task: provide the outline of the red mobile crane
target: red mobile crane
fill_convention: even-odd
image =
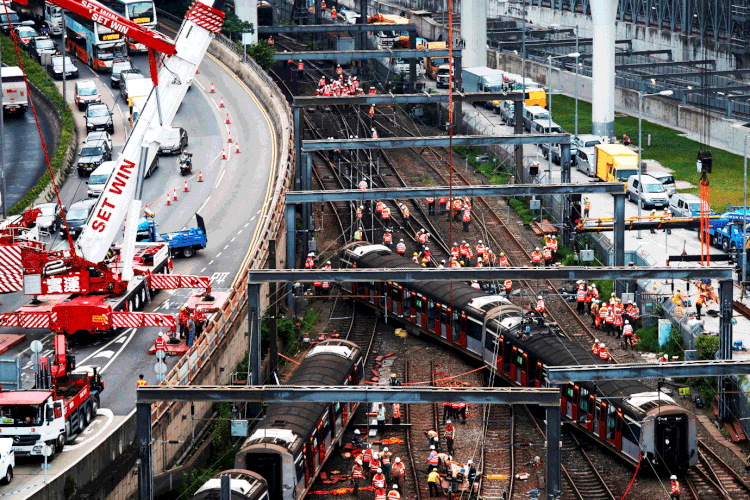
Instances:
[[[68,231],[70,250],[52,251],[22,238],[9,246],[0,239],[0,282],[22,270],[24,292],[36,297],[31,303],[14,312],[0,314],[0,326],[31,328],[50,328],[54,333],[101,332],[117,328],[150,326],[175,328],[175,318],[170,315],[134,312],[150,300],[150,291],[160,289],[193,288],[205,289],[204,297],[210,298],[211,287],[209,277],[169,275],[171,264],[167,243],[135,243],[137,224],[140,217],[143,170],[157,152],[160,140],[165,134],[209,45],[212,34],[219,32],[225,15],[211,6],[212,0],[197,1],[191,6],[175,41],[152,30],[134,23],[90,0],[50,0],[55,4],[108,27],[148,47],[152,78],[155,85],[118,159],[117,164],[93,210],[90,218],[75,245]],[[120,252],[112,246],[126,217],[125,236]],[[156,50],[164,55],[157,66]],[[13,247],[12,260],[3,257]],[[14,257],[20,249],[20,260]]]

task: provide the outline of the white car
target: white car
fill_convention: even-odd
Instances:
[[[351,10],[347,10],[341,9],[340,15],[346,23],[350,24],[354,24],[358,21],[356,20],[361,17],[359,13]]]
[[[0,480],[4,484],[10,484],[13,477],[13,470],[15,466],[15,455],[13,449],[13,438],[0,438],[0,471],[4,474]]]

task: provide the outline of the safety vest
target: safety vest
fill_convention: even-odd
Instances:
[[[455,246],[451,248],[451,257],[453,257],[457,258],[459,255],[459,251],[458,247],[455,247]]]
[[[372,458],[372,450],[368,448],[363,451],[363,462],[367,463],[371,462]]]
[[[478,260],[476,264],[476,267],[479,268],[483,267],[483,262]]]
[[[541,262],[541,253],[537,251],[536,251],[532,253],[532,261],[535,262]]]
[[[322,283],[321,281],[315,281],[314,283],[314,287],[321,287]]]
[[[306,259],[305,266],[306,268],[310,268],[314,267],[314,261],[312,257],[307,257]]]
[[[607,318],[608,312],[607,308],[604,306],[603,305],[599,311],[599,315],[600,319],[604,320]]]
[[[553,242],[552,238],[547,238],[545,242],[545,246],[548,248],[552,249]]]
[[[501,256],[499,260],[500,266],[503,267],[507,267],[508,265],[508,260],[506,256]]]
[[[431,260],[431,255],[429,251],[425,251],[424,255],[424,259],[428,262],[432,261]]]
[[[585,207],[585,210],[590,210],[591,204],[589,200],[586,200],[584,207]]]
[[[543,300],[538,300],[536,306],[536,311],[539,312],[544,312],[545,310],[545,305]]]
[[[447,439],[455,439],[455,429],[452,424],[451,426],[447,426],[444,433],[444,437]]]
[[[434,197],[427,197],[426,201],[428,202],[426,203],[434,203]]]
[[[376,470],[381,467],[381,463],[379,458],[377,459],[374,458],[374,455],[373,458],[370,463],[370,466],[371,470]]]
[[[633,319],[639,319],[640,315],[639,310],[637,306],[634,306],[630,314],[630,317]]]
[[[391,233],[387,232],[385,234],[384,232],[383,239],[384,243],[386,243],[390,244],[392,241],[392,237]]]
[[[452,260],[450,263],[450,267],[452,268],[456,268],[460,267],[460,265],[456,260]]]
[[[388,207],[384,207],[382,211],[382,217],[384,220],[390,218],[390,210]]]
[[[592,353],[595,355],[599,355],[599,347],[598,343],[594,343],[592,347]]]
[[[336,11],[336,6],[332,7],[332,11],[331,18],[335,20],[337,16]]]
[[[633,333],[633,329],[632,325],[628,324],[623,326],[623,334],[626,336],[631,336]]]
[[[428,239],[427,236],[427,234],[423,232],[422,232],[417,235],[417,240],[421,243],[426,243]]]
[[[388,500],[400,500],[401,497],[398,491],[396,490],[391,490],[388,494]]]
[[[609,357],[606,347],[601,347],[599,350],[599,357],[603,360],[607,360]]]
[[[361,230],[357,230],[354,234],[354,239],[357,241],[361,241],[362,239],[362,232]]]
[[[428,462],[430,465],[435,465],[436,467],[439,463],[439,457],[437,453],[433,450],[430,455]]]
[[[386,452],[382,454],[382,464],[385,465],[390,465],[391,461],[391,456],[392,456],[391,452]]]
[[[405,245],[403,242],[399,242],[397,245],[397,251],[398,253],[403,255],[405,253],[406,249]]]
[[[404,217],[404,218],[408,219],[410,216],[410,212],[408,208],[406,207],[404,207],[402,212]]]
[[[364,477],[363,467],[359,464],[355,464],[352,469],[352,472],[351,477],[355,479],[363,479]]]
[[[557,252],[558,250],[558,243],[556,239],[553,239],[552,242],[552,251]]]
[[[696,305],[703,305],[705,299],[703,294],[700,294],[697,299],[696,301]]]
[[[454,200],[453,205],[454,210],[459,210],[462,208],[462,204],[461,200]]]
[[[358,186],[360,190],[366,190],[368,186],[366,181],[365,180],[361,180]]]
[[[161,336],[158,336],[155,342],[155,347],[157,351],[160,350],[166,350],[167,348],[167,343],[165,338]]]
[[[675,317],[679,318],[683,317],[684,313],[683,307],[681,306],[677,306],[675,309]]]
[[[399,403],[394,403],[393,406],[393,418],[401,418],[400,405]]]
[[[382,487],[375,489],[375,500],[387,500],[387,494],[386,490]]]
[[[342,75],[343,71],[340,65],[338,67],[337,65],[336,74],[338,75]]]
[[[376,205],[376,211],[378,212],[382,212],[383,207],[385,206],[383,202],[382,201],[378,201]]]
[[[474,281],[471,285],[472,288],[477,289],[481,289],[481,288],[478,282]],[[479,267],[481,267],[480,265]]]
[[[439,482],[440,478],[440,474],[436,471],[432,471],[428,476],[428,480],[427,478],[428,483],[435,483]]]
[[[577,302],[580,303],[584,302],[586,297],[586,294],[583,290],[579,289],[577,293]]]
[[[326,281],[322,283],[322,288],[325,289],[329,289],[330,287],[330,283]]]
[[[485,252],[485,248],[482,244],[478,244],[476,248],[476,252],[478,256],[483,256]]]
[[[615,326],[623,326],[623,322],[622,315],[618,312],[617,311],[614,315],[614,322]]]
[[[356,210],[356,214],[358,219],[362,219],[363,213],[361,208],[357,208]]]
[[[545,260],[551,260],[552,258],[552,253],[550,249],[549,248],[545,248],[544,251],[544,256]]]
[[[512,286],[512,281],[508,279],[509,280],[505,280],[504,284],[505,288],[505,290],[511,290]]]
[[[590,291],[587,291],[585,295],[585,302],[587,303],[591,303],[592,301],[592,295]]]
[[[672,481],[671,484],[671,493],[674,493],[679,494],[680,492],[680,486],[678,481]]]
[[[598,300],[600,298],[598,290],[596,288],[592,288],[592,296],[593,298]]]
[[[464,245],[462,244],[460,248],[460,255],[465,256],[467,256],[469,251],[469,249],[468,245]]]
[[[377,488],[381,488],[385,486],[385,481],[386,483],[385,476],[381,473],[377,474],[373,477],[373,485]]]
[[[403,477],[404,467],[403,463],[399,462],[394,464],[392,470],[392,474],[397,477],[398,477],[399,473]]]
[[[447,201],[448,199],[444,197],[439,199],[439,203],[444,205]]]
[[[137,382],[137,387],[139,387],[146,386],[147,384],[146,380],[140,379]]]
[[[607,314],[605,319],[606,323],[614,323],[614,313],[613,308],[611,308],[607,310]]]
[[[465,222],[470,222],[471,218],[470,210],[466,210],[463,212],[463,216],[462,221]]]

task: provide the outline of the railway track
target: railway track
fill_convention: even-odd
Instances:
[[[487,499],[501,499],[504,487],[512,492],[513,486],[515,463],[515,444],[514,439],[515,427],[514,410],[512,405],[486,405],[484,409],[484,419],[486,426],[480,461],[477,467],[481,474],[479,481],[479,487],[480,497]],[[492,471],[492,479],[488,474],[484,471]]]
[[[415,500],[429,498],[429,489],[426,480],[427,476],[426,471],[427,464],[426,460],[430,452],[426,432],[430,430],[435,430],[439,432],[437,404],[428,405],[406,405],[406,419],[411,425],[407,433],[407,441],[412,480],[414,484]],[[430,379],[430,385],[434,385],[434,362],[430,361],[428,365],[407,360],[405,370],[405,382],[411,382]],[[429,374],[423,369],[429,365]]]
[[[687,492],[694,500],[705,500],[714,499],[733,500],[743,498],[750,498],[750,483],[740,476],[723,460],[708,447],[703,441],[699,441],[699,461],[696,467],[688,470],[684,479]]]

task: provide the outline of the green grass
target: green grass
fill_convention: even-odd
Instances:
[[[56,151],[49,151],[52,170],[56,175],[62,165],[67,148],[74,133],[74,125],[71,110],[65,106],[63,99],[54,82],[39,64],[28,56],[25,52],[21,51],[21,58],[28,80],[44,93],[53,102],[61,117],[62,121],[61,134]],[[34,202],[51,181],[52,177],[48,170],[43,175],[32,189],[18,202],[9,210],[9,214],[17,214],[22,212]],[[2,50],[2,61],[11,66],[18,66],[18,58],[12,41],[7,37],[3,36],[0,41],[0,50]]]
[[[643,149],[643,158],[657,160],[666,168],[673,170],[675,179],[689,182],[696,187],[679,191],[698,193],[699,175],[696,171],[697,152],[701,148],[698,142],[682,137],[682,132],[643,120],[642,125]],[[713,173],[709,175],[711,190],[711,206],[718,212],[723,211],[729,204],[742,206],[743,186],[741,181],[743,173],[743,157],[721,150],[712,148],[713,158]],[[573,132],[575,128],[575,99],[565,96],[554,95],[552,108],[555,122],[568,131]],[[618,115],[615,120],[615,136],[621,138],[623,134],[627,134],[636,146],[638,139],[638,118]],[[579,134],[590,133],[592,129],[591,120],[591,103],[579,100]],[[646,146],[648,134],[651,134],[651,146]]]

